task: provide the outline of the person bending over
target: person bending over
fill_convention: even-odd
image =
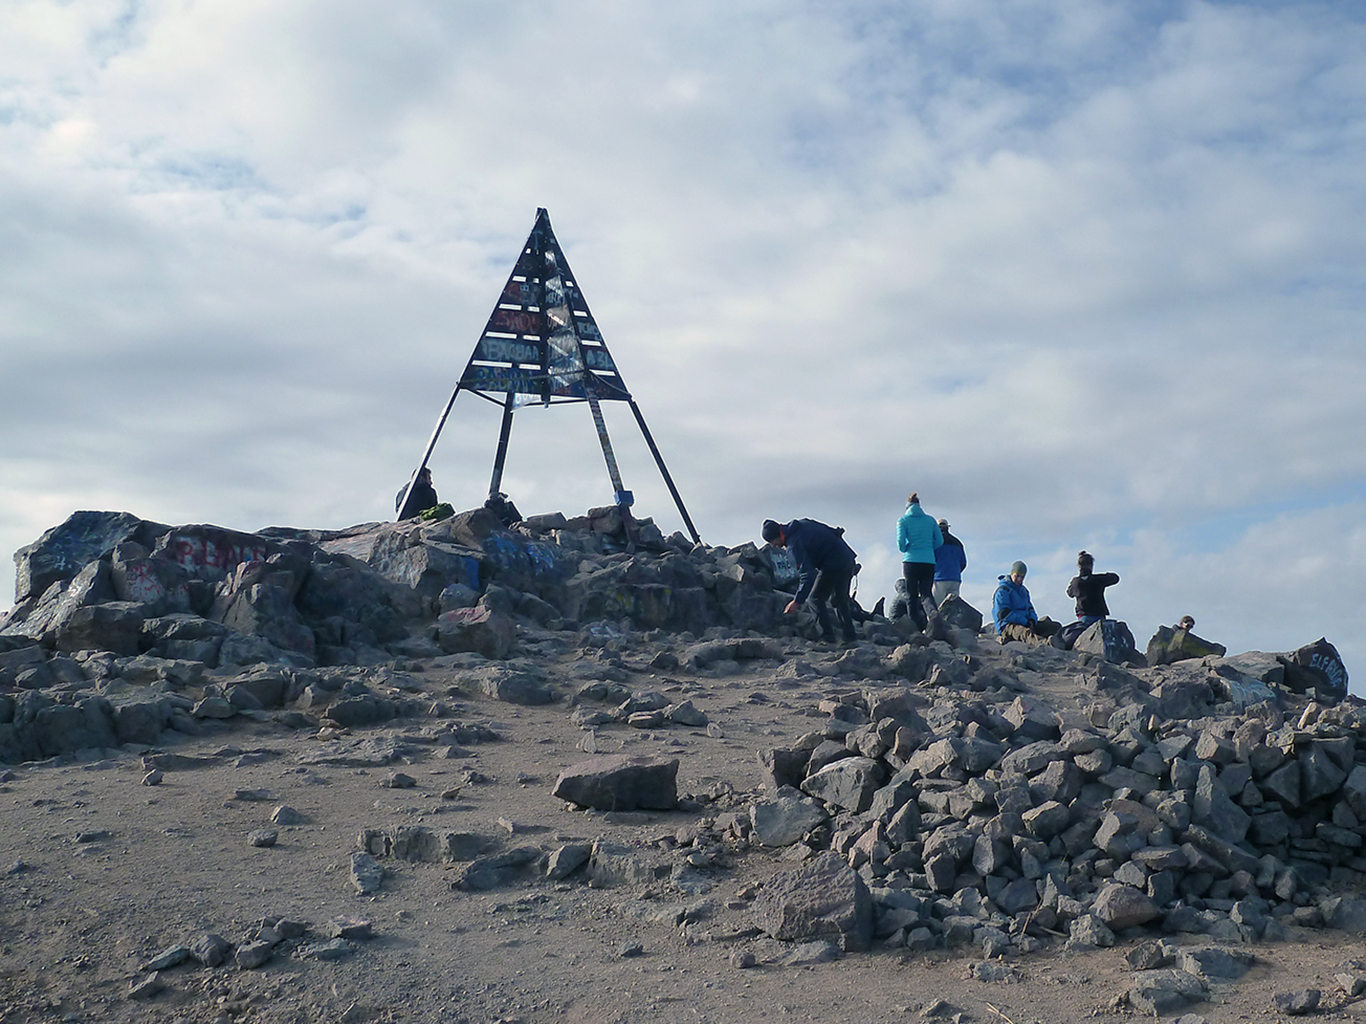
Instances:
[[[856,640],[850,605],[849,591],[856,565],[856,555],[843,538],[842,531],[810,519],[796,519],[783,525],[770,519],[763,522],[762,531],[763,540],[774,548],[788,548],[799,572],[799,588],[794,598],[784,609],[784,614],[794,614],[809,597],[814,608],[823,639],[832,643],[835,638],[826,601],[833,603],[845,641],[851,643]]]

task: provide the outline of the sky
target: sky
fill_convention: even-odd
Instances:
[[[998,576],[1022,558],[1038,612],[1070,620],[1065,588],[1082,547],[1121,578],[1108,600],[1143,648],[1156,627],[1193,614],[1197,633],[1237,651],[1288,651],[1326,635],[1366,693],[1360,581],[1366,569],[1366,10],[1359,3],[1070,0],[424,1],[11,0],[0,6],[0,553],[13,552],[79,509],[123,510],[166,524],[332,528],[392,518],[394,494],[408,479],[542,206],[704,541],[725,546],[757,539],[762,519],[808,517],[843,526],[862,563],[857,598],[869,607],[900,575],[894,528],[910,490],[966,544],[963,596],[986,610]],[[613,494],[586,405],[519,410],[502,487],[525,514],[609,505]],[[437,491],[460,510],[484,501],[500,422],[497,406],[462,393],[430,462]],[[683,527],[627,406],[603,407],[635,511],[670,532]],[[14,567],[0,554],[0,609],[8,606]]]

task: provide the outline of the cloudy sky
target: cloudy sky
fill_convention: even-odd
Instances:
[[[1069,0],[747,0],[300,2],[293,0],[7,0],[0,18],[0,546],[13,552],[77,509],[120,509],[160,522],[335,527],[387,518],[543,206],[706,542],[733,545],[756,537],[761,519],[809,516],[845,526],[864,563],[858,595],[869,606],[899,574],[893,526],[912,488],[967,544],[966,598],[986,608],[997,576],[1022,557],[1039,612],[1070,619],[1064,588],[1082,546],[1123,577],[1109,603],[1143,644],[1156,626],[1192,613],[1199,633],[1237,650],[1286,651],[1326,634],[1366,689],[1360,577],[1366,574],[1366,232],[1366,12],[1358,3]],[[525,513],[606,505],[612,494],[586,406],[519,411],[504,486]],[[462,394],[431,463],[441,498],[471,508],[485,497],[499,421],[496,407]],[[682,526],[626,407],[604,410],[636,508],[670,532]]]

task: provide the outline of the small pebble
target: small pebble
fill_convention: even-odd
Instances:
[[[628,958],[640,956],[644,954],[644,948],[642,943],[636,942],[626,942],[619,946],[617,951],[619,956],[624,958]]]
[[[416,780],[412,777],[402,772],[393,772],[381,782],[382,787],[396,789],[408,789],[416,786]]]
[[[248,840],[251,846],[261,848],[272,847],[277,844],[278,836],[278,831],[271,829],[262,829],[251,832],[248,836]]]
[[[160,785],[163,780],[163,772],[159,769],[154,769],[143,776],[140,783],[145,786],[155,786]]]

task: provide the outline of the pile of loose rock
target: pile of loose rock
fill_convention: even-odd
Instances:
[[[939,644],[895,651],[889,661],[917,676],[943,679],[936,700],[909,689],[857,688],[821,703],[828,721],[790,746],[760,752],[772,797],[755,802],[738,829],[751,841],[809,861],[768,891],[755,914],[767,932],[782,939],[823,937],[849,950],[877,943],[921,949],[976,946],[988,960],[1058,940],[1073,948],[1104,946],[1154,930],[1227,942],[1277,941],[1300,927],[1333,926],[1366,933],[1366,900],[1339,894],[1360,887],[1366,870],[1366,716],[1357,700],[1331,708],[1287,694],[1276,685],[1277,659],[1257,655],[1133,673],[1044,649],[1018,656],[1016,671],[996,669],[973,687],[972,657]],[[1062,714],[1035,697],[1013,693],[1009,678],[1071,668],[1094,698],[1088,707]],[[1136,984],[1135,1004],[1159,1013],[1199,994],[1200,984],[1145,974]]]
[[[167,988],[168,973],[183,965],[248,970],[257,969],[282,956],[303,960],[335,960],[356,953],[360,943],[375,937],[369,920],[345,916],[332,918],[316,932],[305,922],[269,915],[260,921],[242,941],[234,944],[215,932],[201,932],[163,950],[141,965],[139,975],[130,983],[129,996],[134,999],[150,999]]]

